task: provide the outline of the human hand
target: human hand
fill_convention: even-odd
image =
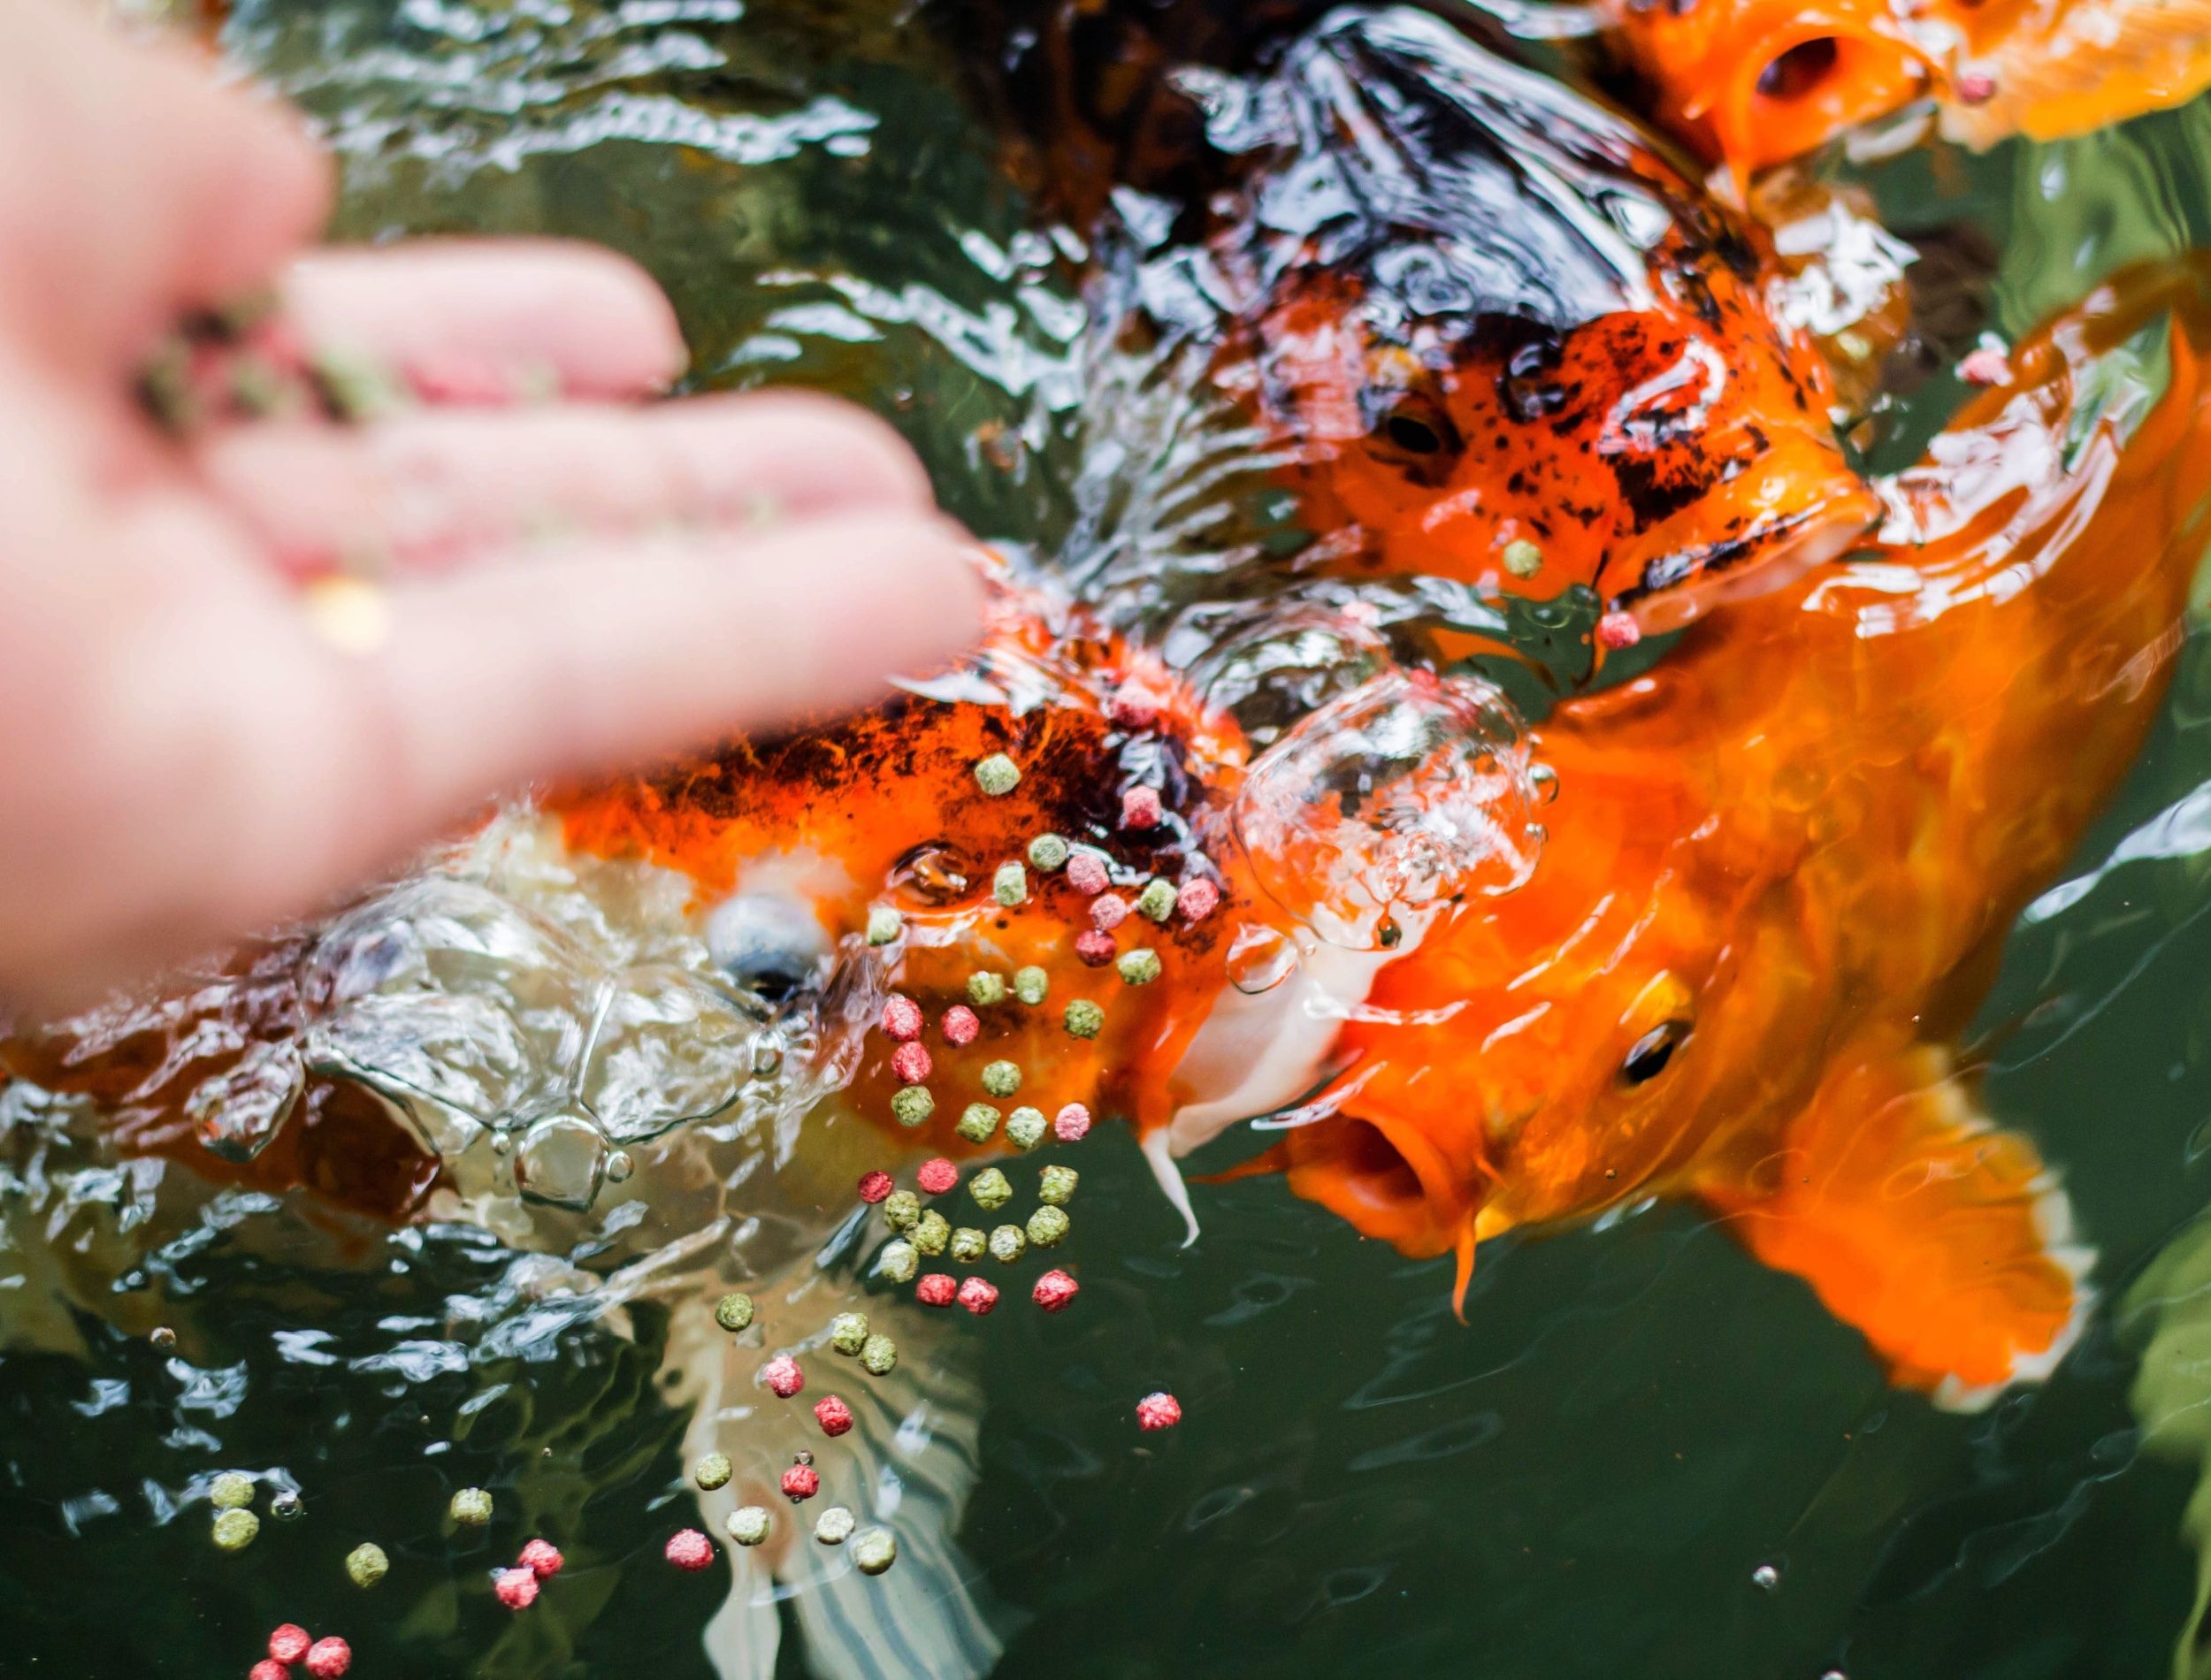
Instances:
[[[966,538],[937,514],[920,465],[880,422],[820,398],[774,394],[636,406],[680,371],[685,353],[668,305],[645,276],[610,254],[547,242],[451,244],[301,256],[327,212],[327,166],[291,118],[247,93],[218,88],[187,56],[122,40],[44,0],[0,5],[0,1003],[53,1003],[311,907],[398,858],[503,787],[638,760],[736,728],[869,698],[891,671],[944,656],[976,631],[981,598]],[[378,359],[473,402],[427,406],[356,428],[308,416],[220,425],[182,443],[156,427],[133,394],[135,372],[176,320],[273,282],[298,336]],[[368,553],[389,579],[347,638],[320,633],[291,575]],[[528,407],[482,401],[551,377],[562,400]]]

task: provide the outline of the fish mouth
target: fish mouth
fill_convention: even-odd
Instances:
[[[1366,1236],[1387,1241],[1410,1258],[1427,1258],[1450,1251],[1459,1256],[1454,1302],[1462,1303],[1473,1262],[1475,1217],[1481,1201],[1472,1172],[1459,1172],[1419,1131],[1388,1119],[1338,1115],[1290,1130],[1280,1148],[1287,1181],[1292,1192],[1336,1213]]]
[[[1687,112],[1708,117],[1721,158],[1741,184],[1755,172],[1815,149],[1844,132],[1895,111],[1925,91],[1932,69],[1923,51],[1890,32],[1893,27],[1871,11],[1790,7],[1763,33],[1745,32],[1750,38],[1705,110]]]

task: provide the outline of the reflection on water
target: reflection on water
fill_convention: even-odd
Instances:
[[[2199,790],[2211,767],[2211,661],[2192,639],[2152,745],[2073,869],[2022,920],[1970,1042],[1993,1115],[2033,1134],[2097,1243],[2107,1311],[2048,1385],[1968,1418],[1894,1394],[1808,1294],[1679,1208],[1629,1212],[1588,1232],[1487,1249],[1458,1325],[1438,1264],[1408,1264],[1266,1180],[1211,1187],[1193,1249],[1127,1136],[1103,1127],[1084,1148],[1080,1312],[995,1314],[962,1364],[908,1350],[970,1430],[934,1435],[973,1468],[913,1496],[966,1509],[940,1574],[1005,1642],[1004,1675],[1817,1676],[1907,1680],[2161,1675],[2201,1621],[2195,1226],[2211,1185],[2211,887]],[[243,979],[272,1043],[307,1002],[325,1012],[307,1054],[361,1071],[419,1147],[472,1164],[428,1220],[400,1230],[103,1149],[91,1097],[0,1090],[0,1405],[10,1418],[0,1531],[1,1672],[238,1674],[279,1620],[347,1634],[361,1674],[707,1676],[708,1621],[786,1647],[779,1672],[875,1673],[831,1655],[802,1574],[732,1596],[728,1569],[681,1576],[655,1554],[695,1509],[685,1441],[708,1385],[684,1315],[730,1282],[776,1279],[822,1313],[875,1287],[841,1221],[868,1134],[827,1125],[793,1149],[773,1030],[808,1065],[805,1031],[723,985],[698,934],[630,901],[607,928],[682,927],[662,944],[573,946],[593,913],[558,881],[409,884]],[[547,229],[605,239],[646,261],[678,301],[703,386],[795,379],[870,396],[917,441],[962,517],[1048,555],[1079,539],[1219,554],[1220,529],[1263,546],[1284,511],[1253,497],[1251,442],[1172,364],[1084,363],[1086,237],[1032,219],[955,94],[952,55],[890,8],[671,0],[264,0],[241,7],[232,44],[317,112],[346,160],[348,231]],[[1894,378],[1859,443],[1884,468],[1912,460],[1961,395],[1943,364],[1985,330],[2017,334],[2122,261],[2211,241],[2211,118],[2200,107],[2061,146],[1913,152],[1855,171],[1892,232],[1920,250],[1914,304],[1938,355]],[[1384,653],[1373,625],[1327,595],[1184,614],[1181,661],[1263,741],[1373,677]],[[231,1083],[202,1107],[223,1156],[252,1157],[303,1089],[288,1051],[157,1042],[142,1076],[207,1055]],[[210,1483],[228,1468],[305,1504],[234,1558],[207,1541]],[[497,1605],[487,1572],[538,1531],[559,1539],[570,1567],[526,1618]],[[1183,1399],[1184,1426],[1136,1444],[1126,1399],[1156,1385]],[[449,1531],[446,1498],[474,1483],[500,1501],[491,1531]],[[391,1553],[392,1577],[363,1595],[339,1562],[363,1538]]]

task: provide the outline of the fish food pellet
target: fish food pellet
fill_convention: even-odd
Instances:
[[[886,1376],[895,1367],[897,1361],[896,1345],[891,1338],[878,1333],[868,1337],[861,1350],[860,1360],[863,1368],[873,1376]]]
[[[885,1034],[899,1042],[917,1040],[922,1030],[925,1019],[916,1001],[901,995],[893,995],[884,1001],[880,1024]]]
[[[911,1231],[918,1222],[922,1210],[919,1198],[914,1192],[901,1191],[889,1195],[882,1204],[884,1218],[891,1230],[902,1233]]]
[[[932,1094],[922,1085],[908,1085],[899,1090],[892,1098],[891,1110],[899,1125],[910,1128],[923,1125],[933,1114],[935,1105]]]
[[[1606,614],[1598,620],[1595,633],[1597,643],[1605,649],[1618,651],[1635,645],[1641,639],[1641,630],[1636,619],[1630,613],[1617,611]]]
[[[302,1659],[313,1642],[311,1637],[305,1629],[296,1624],[287,1623],[280,1625],[272,1632],[268,1644],[268,1653],[271,1659],[287,1665],[295,1664]]]
[[[1086,1136],[1092,1122],[1087,1107],[1078,1103],[1072,1103],[1064,1106],[1053,1119],[1053,1132],[1060,1141],[1071,1143],[1079,1142]],[[1053,1170],[1047,1168],[1047,1179]]]
[[[448,1513],[452,1522],[465,1526],[483,1526],[490,1521],[493,1508],[492,1497],[487,1491],[478,1487],[466,1487],[455,1492],[449,1501]]]
[[[969,1277],[960,1284],[957,1295],[960,1304],[974,1316],[986,1316],[993,1310],[998,1300],[999,1293],[996,1286],[979,1277]]]
[[[1055,1268],[1037,1279],[1032,1291],[1032,1301],[1044,1311],[1056,1313],[1066,1309],[1079,1292],[1079,1285],[1070,1275]]]
[[[1027,1240],[1021,1227],[1008,1224],[994,1227],[988,1239],[988,1250],[991,1256],[1001,1264],[1013,1264],[1020,1259],[1027,1249]]]
[[[946,1011],[941,1021],[941,1029],[945,1041],[955,1047],[964,1047],[973,1042],[980,1034],[980,1020],[972,1009],[964,1004],[955,1004]]]
[[[1155,951],[1148,948],[1138,948],[1121,954],[1115,967],[1124,983],[1133,986],[1148,984],[1159,978],[1162,971],[1160,959]]]
[[[1540,546],[1525,538],[1519,538],[1506,544],[1502,554],[1503,565],[1510,575],[1523,579],[1534,577],[1541,570],[1543,556]]]
[[[969,1195],[975,1203],[986,1210],[994,1210],[1011,1199],[1013,1193],[1012,1186],[1001,1170],[992,1167],[977,1173],[968,1185]]]
[[[1029,1242],[1041,1248],[1056,1247],[1067,1235],[1070,1227],[1069,1217],[1059,1205],[1046,1204],[1033,1211],[1024,1226]]]
[[[536,1538],[526,1543],[520,1551],[518,1562],[542,1579],[558,1574],[564,1566],[564,1559],[558,1548],[541,1538]]]
[[[696,1485],[703,1491],[715,1491],[728,1484],[734,1473],[731,1462],[725,1454],[715,1452],[703,1456],[694,1467],[692,1474]]]
[[[351,1669],[352,1654],[349,1645],[345,1639],[332,1635],[316,1641],[304,1654],[303,1665],[313,1680],[340,1680]]]
[[[894,1181],[888,1172],[875,1170],[863,1174],[857,1183],[857,1193],[863,1203],[873,1205],[884,1202],[894,1190]]]
[[[347,1574],[356,1586],[364,1589],[374,1587],[387,1575],[389,1567],[388,1557],[381,1547],[372,1543],[363,1543],[348,1553],[343,1562]]]
[[[525,1567],[516,1566],[498,1571],[494,1578],[494,1592],[501,1603],[508,1608],[517,1611],[527,1608],[534,1603],[539,1592],[540,1580],[534,1571]]]
[[[845,1507],[833,1506],[821,1512],[815,1527],[815,1538],[818,1543],[827,1546],[841,1546],[851,1538],[857,1525],[853,1513]]]
[[[1077,956],[1086,966],[1096,967],[1104,966],[1113,960],[1117,947],[1113,935],[1101,929],[1090,928],[1078,935],[1073,943]]]
[[[1029,864],[1044,873],[1052,873],[1065,867],[1070,856],[1071,849],[1065,838],[1054,833],[1046,833],[1037,836],[1029,842],[1026,853]]]
[[[1156,923],[1165,924],[1173,914],[1176,905],[1176,890],[1164,879],[1155,878],[1147,883],[1136,902],[1136,910]]]
[[[942,1308],[951,1305],[957,1293],[957,1283],[950,1274],[930,1273],[921,1278],[915,1287],[916,1300],[925,1306]]]
[[[1182,1408],[1174,1396],[1165,1392],[1157,1392],[1140,1400],[1136,1409],[1137,1420],[1141,1428],[1147,1432],[1161,1431],[1174,1426],[1182,1420]]]
[[[1090,999],[1080,998],[1070,1001],[1064,1012],[1064,1027],[1067,1035],[1079,1039],[1095,1039],[1100,1035],[1105,1020],[1105,1012],[1101,1005]]]
[[[960,1136],[977,1144],[987,1142],[996,1132],[1001,1118],[999,1110],[989,1104],[977,1103],[967,1105],[955,1129]]]
[[[731,1539],[739,1545],[749,1547],[762,1544],[768,1537],[770,1526],[770,1514],[764,1507],[747,1505],[732,1511],[728,1517],[726,1525]]]
[[[1019,783],[1021,775],[1019,767],[1010,757],[1001,752],[980,760],[972,768],[977,784],[986,795],[996,798],[1009,794]]]
[[[241,1508],[250,1505],[256,1493],[256,1484],[251,1478],[237,1472],[224,1472],[215,1477],[210,1490],[210,1501],[218,1509]]]
[[[1006,1119],[1006,1134],[1008,1142],[1023,1152],[1033,1150],[1043,1142],[1048,1128],[1043,1111],[1033,1107],[1022,1106],[1015,1109]]]
[[[1040,966],[1031,965],[1018,968],[1014,974],[1013,986],[1014,996],[1022,1004],[1033,1007],[1041,1004],[1048,996],[1050,981],[1047,971]]]
[[[754,1304],[749,1296],[740,1292],[724,1294],[718,1302],[715,1310],[715,1321],[724,1331],[738,1333],[750,1326],[754,1317]]]
[[[917,1180],[922,1190],[932,1195],[943,1195],[955,1187],[958,1181],[958,1170],[954,1163],[945,1157],[933,1157],[922,1164],[917,1173]]]
[[[795,1464],[783,1472],[779,1485],[782,1493],[794,1503],[801,1502],[815,1496],[819,1491],[820,1478],[817,1471],[808,1464]]]
[[[888,945],[899,941],[903,930],[903,919],[897,911],[888,906],[877,905],[869,910],[866,928],[866,941],[872,948]]]
[[[1110,873],[1105,859],[1095,852],[1083,851],[1072,855],[1067,865],[1067,880],[1077,890],[1086,896],[1093,896],[1105,891],[1110,884]]]
[[[1014,1095],[1021,1088],[1022,1077],[1019,1065],[1011,1060],[1000,1059],[987,1064],[982,1073],[981,1081],[984,1090],[991,1096],[1003,1098]]]
[[[796,1361],[787,1355],[777,1355],[761,1370],[761,1379],[777,1397],[788,1399],[801,1391],[804,1386],[804,1375]]]
[[[247,1680],[291,1680],[289,1666],[274,1659],[264,1659],[256,1662],[248,1672]]]
[[[1983,104],[1993,98],[1998,87],[1995,78],[1985,72],[1970,71],[1957,75],[1953,83],[1954,91],[1961,103],[1969,105]]]
[[[920,1254],[915,1244],[906,1241],[894,1241],[885,1245],[878,1262],[877,1271],[891,1281],[900,1283],[911,1281],[918,1271]]]
[[[1018,908],[1028,901],[1029,890],[1026,872],[1022,864],[1017,861],[1007,861],[998,867],[993,877],[993,897],[1001,907]]]
[[[1110,932],[1117,928],[1126,920],[1129,912],[1128,901],[1117,893],[1102,893],[1091,902],[1090,914],[1093,927],[1102,931]]]
[[[1123,797],[1120,826],[1128,830],[1144,830],[1158,827],[1164,817],[1159,791],[1145,785],[1127,790]]]
[[[835,1316],[829,1327],[830,1341],[834,1351],[847,1356],[856,1356],[867,1340],[869,1333],[868,1321],[865,1315],[854,1311]]]
[[[953,1230],[949,1245],[951,1257],[955,1263],[971,1264],[980,1260],[987,1250],[987,1237],[983,1232],[975,1227],[958,1227]]]
[[[1185,921],[1192,923],[1202,921],[1218,907],[1221,897],[1220,888],[1211,880],[1200,878],[1184,883],[1177,895],[1177,908]]]
[[[950,1238],[951,1227],[944,1216],[934,1210],[925,1212],[912,1234],[913,1244],[920,1254],[934,1256],[944,1252]]]
[[[969,1001],[976,1008],[993,1007],[1003,1003],[1007,994],[1006,981],[1004,976],[993,971],[979,970],[969,975],[965,989]]]
[[[1161,707],[1160,699],[1137,682],[1133,680],[1121,685],[1107,701],[1106,710],[1109,719],[1121,728],[1133,730],[1149,729],[1158,722]]]
[[[213,1521],[212,1534],[216,1546],[226,1552],[237,1552],[250,1545],[258,1534],[259,1520],[250,1510],[235,1508],[220,1511]]]
[[[814,1413],[818,1425],[825,1436],[834,1438],[842,1436],[853,1428],[853,1416],[847,1403],[836,1395],[829,1395],[815,1403]]]
[[[898,1552],[895,1538],[887,1528],[871,1527],[858,1533],[851,1542],[851,1554],[854,1566],[861,1573],[872,1577],[885,1573],[896,1562]]]
[[[713,1561],[713,1547],[708,1537],[695,1529],[684,1529],[670,1537],[664,1546],[664,1556],[670,1564],[687,1572],[695,1572],[706,1569]]]
[[[1077,1170],[1062,1165],[1053,1165],[1044,1168],[1040,1175],[1039,1199],[1047,1205],[1062,1206],[1072,1199],[1080,1179]]]
[[[890,1064],[893,1075],[906,1086],[918,1086],[928,1081],[933,1070],[933,1062],[928,1049],[919,1042],[907,1042],[899,1044],[891,1056]]]

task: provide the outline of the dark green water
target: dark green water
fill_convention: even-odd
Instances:
[[[1855,1335],[1690,1211],[1662,1207],[1587,1232],[1486,1248],[1461,1327],[1449,1311],[1443,1264],[1408,1264],[1265,1180],[1198,1191],[1205,1235],[1190,1250],[1125,1134],[1085,1144],[1081,1313],[996,1317],[980,1366],[979,1476],[958,1537],[1015,1676],[1478,1675],[1485,1679],[2073,1680],[2211,1673],[2176,1661],[2200,1567],[2182,1517],[2201,1471],[2184,1420],[2211,1400],[2211,1366],[2167,1359],[2145,1426],[2133,1392],[2160,1312],[2128,1294],[2211,1203],[2211,656],[2195,638],[2150,748],[2055,896],[2020,927],[1978,1029],[1990,1110],[2063,1168],[2106,1304],[2053,1380],[1970,1418],[1887,1391]],[[657,1548],[690,1516],[680,1410],[661,1389],[665,1313],[641,1305],[622,1326],[549,1308],[507,1249],[469,1226],[328,1237],[311,1207],[196,1192],[173,1170],[119,1170],[18,1091],[4,1164],[0,1292],[0,1674],[241,1676],[279,1620],[350,1638],[358,1676],[709,1676],[700,1637],[728,1581],[667,1569]],[[980,531],[1049,547],[1066,526],[1077,464],[1072,264],[1037,232],[929,40],[853,6],[264,0],[241,9],[228,43],[321,118],[346,161],[345,232],[546,231],[601,239],[644,260],[677,299],[707,388],[795,379],[871,398],[923,449],[949,504]],[[2123,260],[2211,241],[2211,116],[2200,108],[2066,145],[1914,153],[1863,172],[1895,233],[1995,259],[1969,291],[2004,334],[2022,332]],[[306,1509],[235,1558],[213,1551],[195,1489],[229,1465],[297,1485]],[[534,1531],[560,1540],[570,1569],[524,1618],[497,1605],[486,1572]],[[1937,378],[1892,417],[1878,454],[1909,454],[1957,393]],[[487,1536],[456,1541],[440,1521],[448,1493],[475,1481],[502,1502]],[[1127,1401],[1153,1385],[1181,1395],[1189,1421],[1140,1443]],[[338,1562],[363,1537],[391,1552],[392,1577],[363,1597]],[[848,1671],[790,1639],[777,1674]]]

